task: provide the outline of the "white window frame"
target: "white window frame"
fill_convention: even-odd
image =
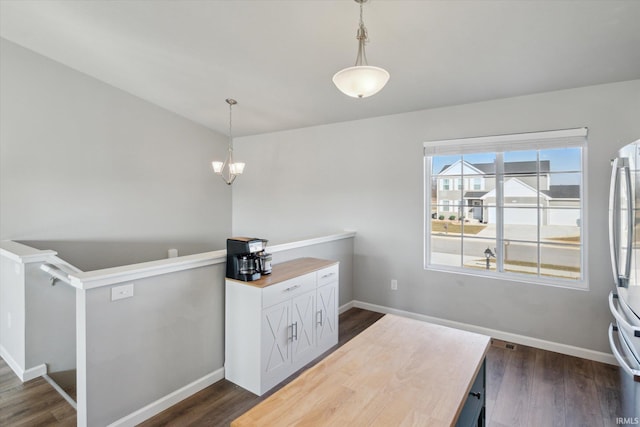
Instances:
[[[424,269],[488,277],[519,282],[581,290],[588,290],[588,264],[586,260],[588,249],[587,167],[587,128],[569,129],[505,135],[465,138],[424,142],[424,206],[425,210],[424,221]],[[429,245],[431,236],[431,216],[426,214],[431,208],[431,181],[433,172],[431,168],[431,156],[460,155],[488,152],[497,153],[502,158],[501,153],[517,151],[554,149],[581,147],[581,196],[580,200],[581,278],[577,280],[516,273],[507,272],[502,270],[500,261],[496,270],[478,270],[462,267],[432,264]],[[496,229],[496,248],[498,260],[502,259],[502,242],[504,238],[501,225],[502,217]],[[496,191],[499,200],[502,192],[502,186],[496,183]]]

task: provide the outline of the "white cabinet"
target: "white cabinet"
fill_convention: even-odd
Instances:
[[[226,279],[225,342],[225,378],[256,394],[261,395],[336,344],[338,340],[338,300],[339,278],[337,262],[310,258],[302,258],[273,266],[273,274],[255,282],[244,282]]]

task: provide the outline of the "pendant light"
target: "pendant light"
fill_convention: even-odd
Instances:
[[[227,157],[224,162],[214,161],[212,164],[213,169],[216,174],[220,175],[227,185],[231,185],[238,175],[243,174],[245,163],[234,162],[233,157],[233,147],[232,124],[232,106],[237,104],[236,100],[229,98],[225,100],[229,105],[229,141]]]
[[[368,40],[368,33],[363,21],[363,4],[368,0],[353,0],[360,5],[360,16],[359,27],[357,32],[358,50],[355,66],[346,68],[337,72],[332,79],[337,88],[346,95],[357,98],[363,98],[371,96],[379,92],[385,86],[389,79],[390,75],[385,69],[378,67],[368,65],[365,50],[365,44]]]

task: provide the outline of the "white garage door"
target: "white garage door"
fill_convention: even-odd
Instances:
[[[564,225],[575,226],[579,225],[580,210],[576,209],[549,209],[549,218],[548,225]]]
[[[537,225],[537,211],[535,207],[529,208],[514,208],[504,207],[504,223],[507,224],[532,225]],[[494,224],[496,223],[496,208],[489,207],[489,223]]]

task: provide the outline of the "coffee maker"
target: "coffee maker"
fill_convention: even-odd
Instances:
[[[271,255],[265,253],[265,249],[267,240],[257,238],[239,237],[227,238],[227,253],[226,276],[228,278],[245,281],[254,281],[260,279],[262,274],[269,274],[271,271]]]

